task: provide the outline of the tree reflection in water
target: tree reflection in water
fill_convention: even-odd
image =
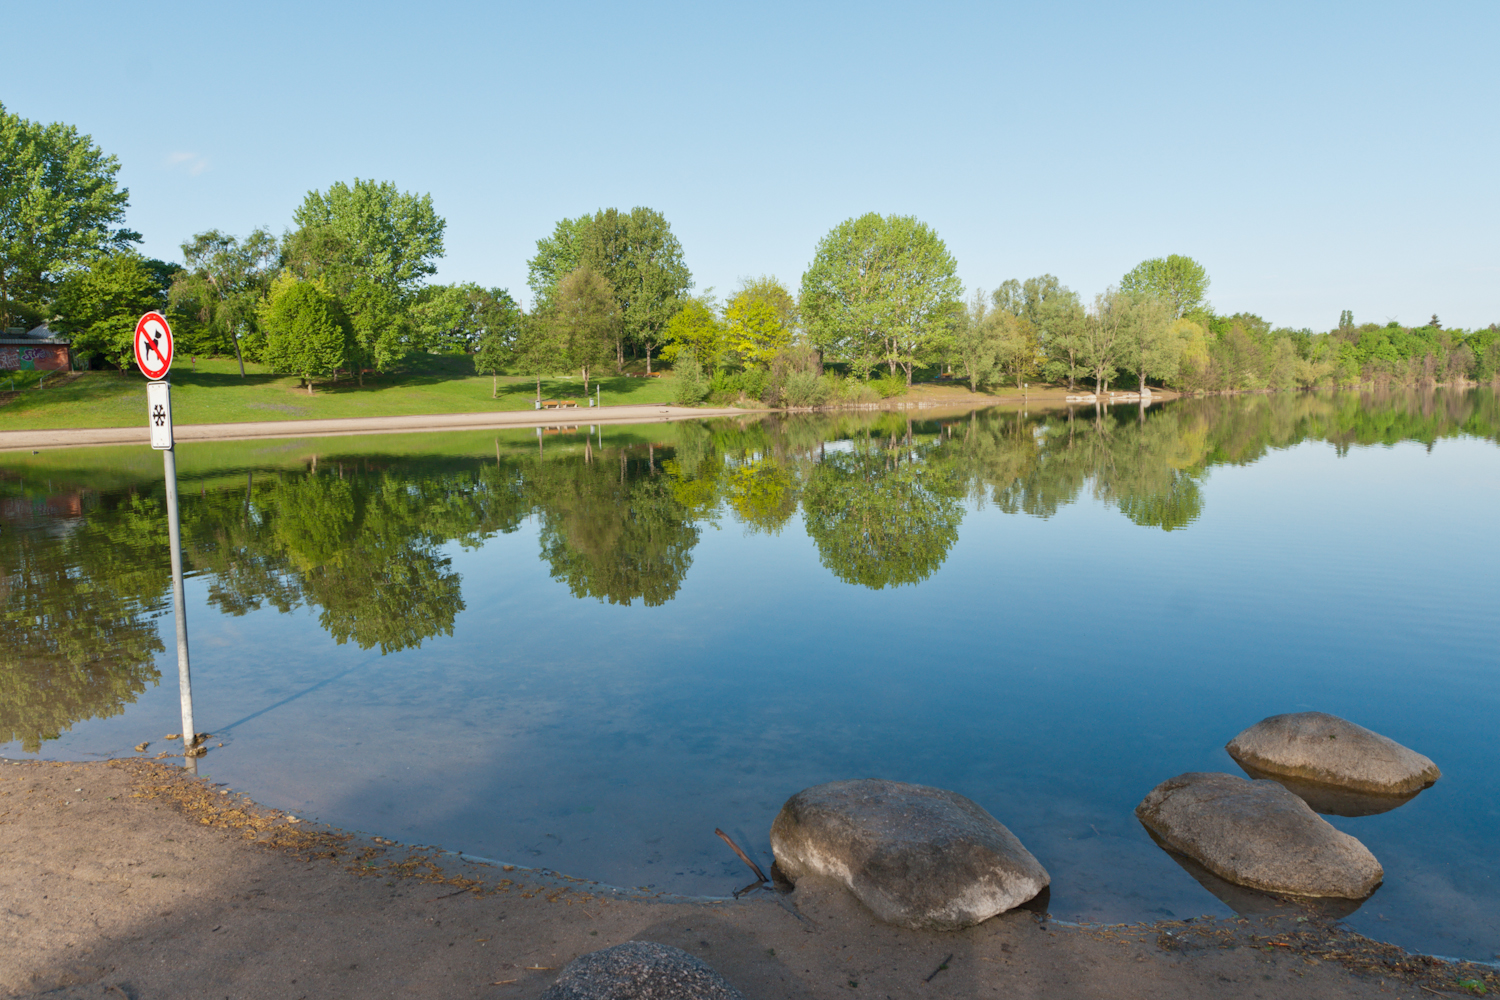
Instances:
[[[1090,407],[1031,415],[993,411],[919,422],[897,412],[848,412],[652,426],[655,443],[643,443],[626,428],[610,446],[579,435],[558,435],[546,447],[496,446],[495,457],[408,454],[396,459],[349,455],[288,467],[223,470],[183,494],[184,559],[189,573],[206,579],[209,602],[223,614],[316,607],[321,625],[338,642],[394,653],[450,633],[463,603],[460,578],[444,551],[452,542],[471,549],[536,517],[541,558],[575,597],[651,607],[671,602],[687,576],[702,526],[728,520],[752,534],[780,534],[799,513],[824,567],[841,582],[875,589],[920,583],[938,570],[955,544],[967,504],[1045,518],[1086,497],[1113,506],[1138,526],[1185,530],[1203,513],[1205,475],[1217,465],[1253,463],[1269,450],[1321,439],[1339,448],[1468,435],[1500,442],[1500,408],[1493,390],[1432,390],[1390,394],[1304,393],[1183,400],[1147,409]],[[169,561],[159,482],[143,480],[123,490],[35,489],[23,462],[0,469],[0,737],[32,752],[80,719],[117,714],[158,678],[153,657],[164,650],[154,620],[165,605]],[[320,444],[358,450],[359,438]]]

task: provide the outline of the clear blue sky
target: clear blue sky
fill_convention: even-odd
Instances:
[[[868,211],[917,215],[944,236],[970,289],[1048,271],[1089,297],[1146,257],[1183,252],[1206,264],[1219,312],[1256,311],[1278,325],[1328,329],[1346,307],[1360,320],[1422,322],[1435,311],[1449,327],[1500,323],[1500,76],[1493,67],[1500,3],[987,4],[323,3],[297,3],[9,3],[3,18],[11,57],[0,63],[0,102],[26,118],[72,123],[120,159],[131,196],[129,224],[144,233],[146,253],[176,260],[180,242],[200,229],[285,228],[306,191],[360,175],[431,195],[449,227],[440,280],[502,285],[524,295],[525,260],[557,219],[608,206],[651,205],[672,221],[700,289],[770,272],[795,287],[820,237],[843,218]]]

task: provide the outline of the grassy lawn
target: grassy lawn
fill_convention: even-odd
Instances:
[[[233,359],[198,359],[196,365],[179,358],[171,374],[174,423],[184,424],[477,412],[532,409],[536,390],[535,379],[500,376],[497,399],[491,399],[491,377],[475,375],[469,356],[426,356],[411,357],[399,372],[366,376],[363,388],[351,380],[317,384],[313,395],[298,386],[298,378],[267,373],[264,367],[247,363],[243,380]],[[124,373],[97,371],[83,373],[65,385],[35,388],[37,372],[14,373],[20,394],[0,406],[0,430],[131,426],[145,423],[145,378],[133,370]],[[611,377],[590,381],[590,396],[597,380],[602,386],[602,405],[667,403],[673,395],[671,376],[664,378]],[[543,379],[542,399],[574,399],[587,408],[580,377]],[[6,390],[11,372],[0,375],[0,391]]]

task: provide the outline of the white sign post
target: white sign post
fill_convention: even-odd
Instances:
[[[172,359],[172,334],[166,319],[157,312],[147,312],[137,323],[134,342],[137,365],[150,381],[147,386],[148,422],[152,449],[161,450],[163,455],[179,674],[179,682],[185,766],[196,772],[197,741],[193,718],[188,638],[186,625],[179,510],[169,383],[165,381]]]

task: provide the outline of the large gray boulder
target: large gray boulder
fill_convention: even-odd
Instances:
[[[581,956],[568,964],[553,985],[542,994],[541,1000],[744,1000],[743,995],[698,958],[676,947],[652,942],[632,941]]]
[[[770,837],[778,872],[793,883],[810,873],[842,881],[880,920],[915,929],[957,929],[970,926],[1029,901],[1050,884],[1049,874],[1010,831],[970,799],[951,791],[885,780],[847,780],[811,787],[789,798],[773,822]]]
[[[1383,868],[1363,844],[1321,819],[1303,800],[1273,780],[1248,780],[1221,773],[1187,773],[1161,783],[1136,807],[1136,815],[1164,846],[1196,861],[1213,874],[1233,883],[1265,891],[1305,896],[1363,899],[1372,893],[1383,880]]]
[[[1243,766],[1268,775],[1281,776],[1358,791],[1389,795],[1410,795],[1438,780],[1440,772],[1432,760],[1368,729],[1327,713],[1306,712],[1272,716],[1241,732],[1225,746],[1228,753]]]

